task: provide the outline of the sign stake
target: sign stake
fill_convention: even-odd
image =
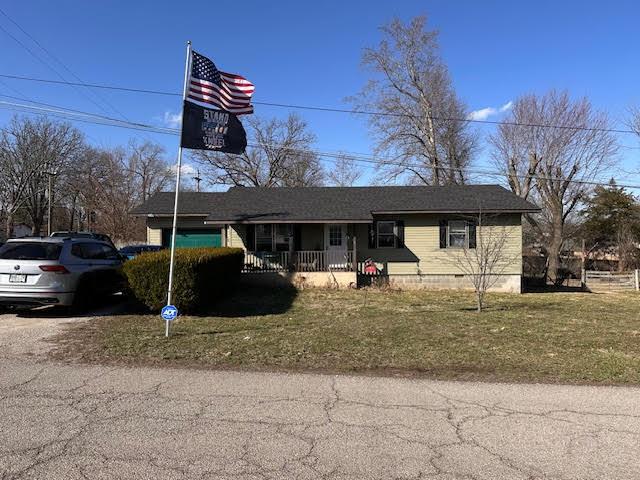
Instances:
[[[177,228],[177,220],[181,174],[182,158],[182,138],[180,138],[177,160],[176,171],[176,183],[174,205],[172,230],[170,259],[168,285],[167,300],[167,307],[172,304],[173,283],[175,256],[175,248]],[[182,101],[183,105],[186,98],[190,72],[192,42],[188,40],[187,44],[185,68]],[[165,337],[169,337],[169,321],[166,321]],[[182,123],[183,119],[181,117],[180,126],[182,132]]]

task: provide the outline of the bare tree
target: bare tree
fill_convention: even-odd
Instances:
[[[310,151],[300,151],[293,154],[290,159],[287,166],[283,172],[280,184],[286,187],[304,187],[319,186],[324,184],[325,177],[325,173],[319,159],[318,155]]]
[[[305,186],[321,184],[324,177],[318,156],[310,150],[315,140],[315,135],[310,131],[306,122],[297,115],[292,114],[285,120],[276,119],[264,120],[252,117],[248,120],[249,132],[254,139],[244,153],[239,155],[202,151],[198,151],[193,154],[196,161],[206,169],[206,174],[210,183],[239,186],[261,186],[265,187],[288,186]]]
[[[364,51],[362,64],[376,75],[351,102],[360,110],[380,112],[369,117],[370,128],[377,141],[376,152],[393,161],[381,160],[380,167],[392,181],[402,179],[411,183],[438,185],[465,182],[466,171],[470,164],[477,146],[477,138],[466,120],[468,113],[466,105],[456,96],[447,67],[440,57],[436,31],[426,30],[426,17],[417,17],[405,25],[397,18],[381,28],[384,37],[377,48],[369,48]]]
[[[354,158],[345,154],[344,156],[340,156],[335,162],[333,168],[326,173],[330,184],[337,186],[352,186],[362,177],[363,171]]]
[[[151,196],[167,187],[171,182],[173,174],[165,159],[165,149],[161,145],[146,141],[142,143],[132,140],[129,144],[129,150],[128,169],[136,176],[141,192],[140,199],[143,203]]]
[[[501,277],[521,256],[521,252],[509,248],[509,241],[516,233],[515,227],[502,224],[498,215],[486,215],[480,210],[478,214],[467,218],[468,223],[475,228],[475,245],[467,245],[461,249],[449,249],[449,262],[469,277],[475,292],[477,304],[477,311],[481,312],[485,306],[486,293],[496,284]]]
[[[139,218],[131,217],[128,213],[141,202],[142,192],[139,180],[130,163],[132,158],[125,149],[117,148],[109,150],[90,149],[86,151],[84,167],[81,173],[84,186],[80,192],[85,221],[88,229],[108,234],[115,242],[126,242],[144,239],[144,224]]]
[[[32,225],[32,233],[39,235],[48,205],[47,191],[48,175],[62,173],[84,146],[82,134],[69,124],[55,122],[46,118],[34,119],[14,117],[2,131],[0,142],[0,159],[2,170],[0,174],[6,215],[6,234],[10,237],[13,221],[13,217],[18,208],[23,208]]]
[[[640,137],[640,106],[632,106],[629,110],[630,116],[628,124],[631,129]]]
[[[542,96],[527,95],[516,100],[508,118],[490,138],[493,149],[493,157],[497,167],[505,173],[512,191],[522,197],[539,203],[543,210],[540,216],[527,215],[527,219],[531,225],[548,258],[548,276],[555,284],[558,280],[559,255],[567,236],[566,224],[589,190],[588,182],[596,180],[600,174],[613,164],[617,150],[615,137],[608,130],[608,120],[606,115],[593,109],[588,99],[572,100],[567,92],[551,91]]]

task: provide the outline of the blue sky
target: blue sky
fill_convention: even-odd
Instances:
[[[233,2],[190,1],[188,10],[183,2],[135,1],[86,2],[58,1],[6,2],[1,8],[63,62],[85,82],[177,91],[182,87],[185,41],[191,39],[195,49],[213,59],[221,69],[246,75],[256,86],[255,101],[347,108],[344,98],[358,92],[368,77],[359,65],[363,47],[376,45],[380,37],[378,27],[394,16],[407,20],[416,15],[427,14],[429,27],[439,30],[442,54],[449,67],[458,93],[472,110],[497,109],[524,93],[543,92],[551,88],[567,89],[575,96],[588,95],[596,107],[608,111],[615,126],[621,127],[629,104],[640,104],[640,62],[637,20],[640,16],[640,3],[632,0],[603,2],[589,1],[403,1],[243,2],[239,11]],[[300,111],[318,137],[317,149],[369,153],[373,149],[364,118],[346,114]],[[180,111],[180,98],[103,91],[99,94],[129,119],[163,126],[165,117]],[[38,101],[104,114],[92,101],[80,89],[0,79],[0,95],[26,96]],[[0,29],[1,73],[48,78],[59,78]],[[172,157],[178,140],[174,137],[78,123],[91,142],[101,147],[121,144],[136,136],[164,143]],[[623,170],[640,170],[640,142],[631,135],[621,135],[621,160]],[[46,59],[36,46],[2,15],[0,25]],[[257,106],[256,113],[265,117],[288,115],[288,109]],[[630,176],[618,171],[611,175],[640,183],[640,176]],[[0,108],[0,125],[12,114]],[[481,126],[478,131],[487,135],[495,127]],[[476,161],[482,166],[488,154],[485,150]],[[71,80],[69,73],[57,66],[61,73]],[[106,114],[118,116],[106,106]],[[499,111],[489,119],[500,119]]]

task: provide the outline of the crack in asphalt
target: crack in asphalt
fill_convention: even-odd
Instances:
[[[14,348],[5,356],[0,343],[0,480],[124,478],[211,479],[387,479],[478,480],[640,478],[640,406],[635,402],[640,389],[538,385],[500,385],[367,377],[208,371],[91,366],[58,363],[31,353],[22,355]]]
[[[310,389],[319,393],[315,396],[301,389],[301,395],[279,395],[277,389],[268,393],[191,393],[184,385],[168,379],[145,385],[145,370],[56,365],[46,366],[16,362],[12,370],[25,370],[23,379],[0,384],[3,411],[0,479],[47,478],[52,468],[63,468],[66,478],[94,478],[98,473],[132,467],[140,471],[173,478],[321,478],[326,479],[347,477],[414,479],[440,478],[505,479],[579,478],[561,467],[548,469],[524,460],[498,442],[490,442],[476,429],[492,424],[544,422],[566,430],[563,457],[578,459],[584,455],[584,445],[597,445],[604,436],[615,434],[640,435],[640,414],[555,408],[506,407],[495,402],[469,399],[443,392],[438,383],[424,382],[425,402],[385,402],[373,395],[373,402],[359,398],[348,377],[304,376],[304,381],[319,382]],[[136,451],[149,436],[154,440],[182,441],[195,438],[198,454],[187,460],[161,447]],[[190,377],[215,385],[216,374],[211,372],[190,373]],[[611,418],[632,421],[624,430],[603,423]],[[65,379],[63,373],[77,368],[81,379]],[[123,373],[132,384],[120,385],[113,380]],[[226,445],[214,442],[216,435],[223,435],[229,449],[216,450]],[[485,456],[482,466],[472,466],[479,456]],[[566,419],[562,415],[577,416],[581,421]],[[257,375],[236,373],[249,379]]]

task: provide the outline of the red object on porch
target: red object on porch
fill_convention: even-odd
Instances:
[[[366,274],[373,275],[377,275],[378,273],[378,269],[376,265],[371,258],[369,258],[365,260],[364,265],[364,273]]]

